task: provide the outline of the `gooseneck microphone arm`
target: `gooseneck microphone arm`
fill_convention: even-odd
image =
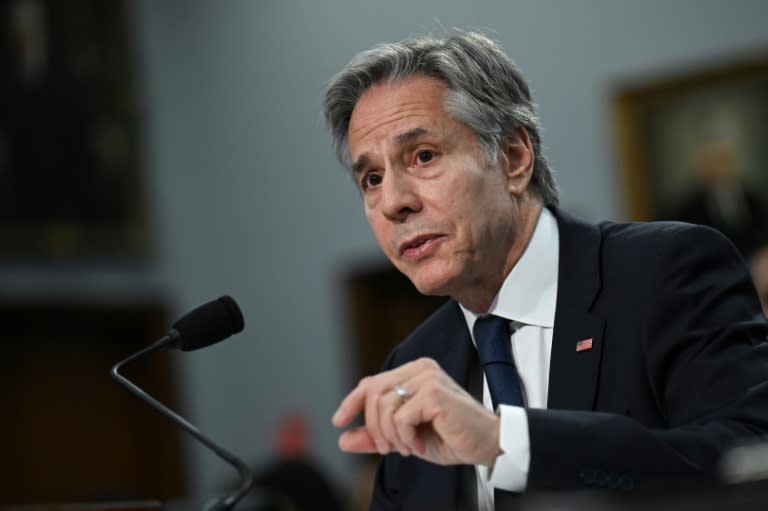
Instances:
[[[213,332],[214,341],[202,344],[190,334],[197,333],[172,328],[168,334],[153,344],[117,363],[111,370],[112,377],[120,384],[150,406],[156,411],[170,420],[201,442],[218,456],[237,469],[241,480],[240,488],[225,497],[217,499],[204,507],[205,511],[223,511],[232,509],[239,500],[249,492],[254,482],[252,473],[244,462],[216,444],[200,432],[198,428],[149,395],[142,389],[122,375],[119,371],[126,365],[156,352],[177,347],[187,351],[217,342],[242,329],[242,317],[239,315],[239,325],[235,320],[236,326],[226,323],[223,328]],[[240,314],[239,309],[230,297],[221,297],[218,301],[210,302],[191,312],[175,324],[180,329],[187,324],[189,319],[207,320],[206,323],[213,322],[215,328],[222,318],[215,316],[221,308],[218,302],[225,299],[230,300],[224,305]]]

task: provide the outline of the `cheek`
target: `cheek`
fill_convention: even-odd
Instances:
[[[508,217],[509,213],[504,193],[494,189],[481,188],[474,190],[470,190],[452,198],[450,211],[457,230],[457,235],[464,243],[477,249],[491,237],[498,236],[499,224],[506,223],[504,219]]]
[[[392,243],[392,235],[390,223],[384,219],[380,218],[380,215],[366,215],[370,227],[381,248],[385,253],[389,253]]]
[[[443,212],[450,216],[457,227],[469,224],[475,221],[482,212],[481,204],[483,203],[483,198],[473,190],[466,187],[466,184],[456,180],[445,187],[446,193],[441,202],[444,206]]]

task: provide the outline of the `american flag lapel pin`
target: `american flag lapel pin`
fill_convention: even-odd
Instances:
[[[579,352],[588,350],[592,349],[593,345],[593,340],[592,338],[588,338],[578,341],[576,344],[576,352]]]

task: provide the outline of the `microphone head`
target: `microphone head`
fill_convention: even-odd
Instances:
[[[177,331],[180,336],[177,342],[179,347],[184,351],[196,350],[219,342],[234,334],[238,333],[244,329],[244,322],[242,314],[235,300],[229,296],[225,295],[202,305],[192,310],[174,323],[171,328]]]

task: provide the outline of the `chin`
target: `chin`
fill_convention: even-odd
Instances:
[[[452,260],[447,261],[440,258],[432,258],[418,262],[412,262],[395,259],[391,259],[397,269],[409,279],[414,286],[421,294],[429,296],[448,296],[463,274],[464,266]]]
[[[453,279],[443,275],[407,275],[412,283],[421,294],[429,296],[447,296],[450,294],[448,290]]]

